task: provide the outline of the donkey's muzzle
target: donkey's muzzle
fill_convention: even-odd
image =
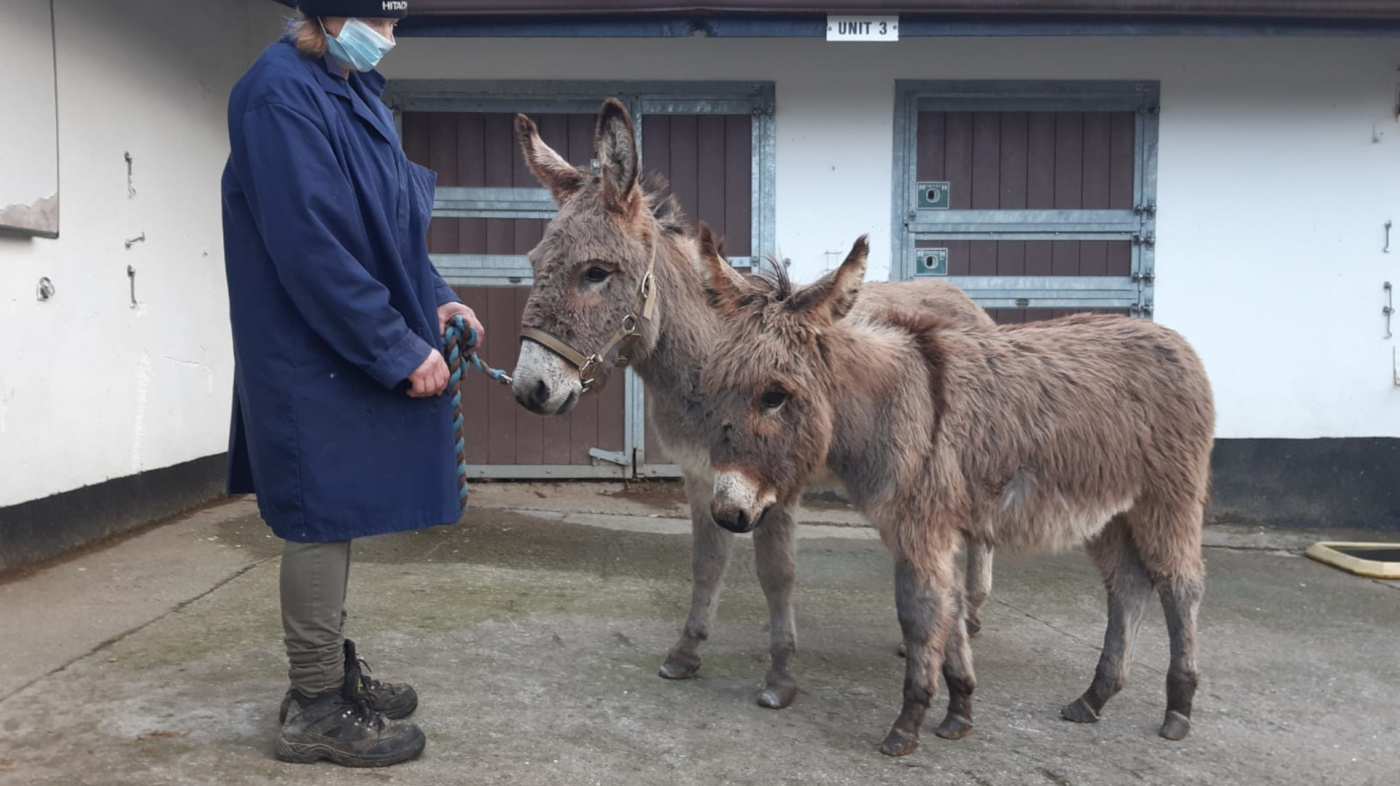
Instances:
[[[725,505],[716,500],[711,507],[712,518],[721,527],[732,532],[741,534],[751,532],[762,520],[764,512],[759,512],[756,516],[752,516],[743,508]]]

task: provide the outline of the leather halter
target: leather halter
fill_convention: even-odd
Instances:
[[[620,368],[628,365],[632,361],[631,353],[644,327],[654,319],[656,308],[656,292],[654,268],[659,240],[658,235],[653,235],[652,249],[649,263],[638,289],[633,308],[599,351],[591,354],[584,353],[562,339],[544,330],[531,327],[522,327],[520,338],[536,341],[578,368],[582,394],[594,389],[598,371],[614,348],[619,349],[613,365]]]

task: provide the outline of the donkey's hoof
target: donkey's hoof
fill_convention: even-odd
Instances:
[[[794,683],[789,685],[770,685],[759,694],[757,701],[759,705],[771,709],[783,709],[791,705],[796,697],[797,689]]]
[[[1062,717],[1066,720],[1078,723],[1096,723],[1100,719],[1098,714],[1082,696],[1074,702],[1064,707],[1062,711]]]
[[[978,636],[982,628],[982,624],[977,614],[968,614],[965,621],[968,637],[971,638]]]
[[[904,659],[907,655],[907,650],[906,645],[902,640],[898,645],[896,651],[897,656]]]
[[[1190,732],[1190,719],[1177,711],[1167,711],[1163,725],[1159,732],[1160,736],[1168,740],[1177,741],[1184,739]]]
[[[949,712],[935,730],[935,734],[941,738],[949,740],[959,740],[970,734],[973,728],[971,720]]]
[[[659,677],[670,680],[682,680],[692,678],[700,668],[701,663],[698,657],[691,659],[678,657],[672,653],[659,669]]]
[[[904,756],[913,752],[919,747],[919,740],[917,735],[910,735],[897,729],[892,729],[880,746],[880,753],[890,756]]]

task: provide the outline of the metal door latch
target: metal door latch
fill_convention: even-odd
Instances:
[[[1393,305],[1393,288],[1391,282],[1386,281],[1383,286],[1386,296],[1386,304],[1383,308],[1382,311],[1386,319],[1386,332],[1385,339],[1389,339],[1393,337],[1391,329],[1391,320],[1392,316],[1395,312]]]

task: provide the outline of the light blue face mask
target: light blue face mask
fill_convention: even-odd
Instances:
[[[384,55],[394,47],[394,42],[384,37],[358,18],[349,18],[338,36],[326,35],[329,53],[336,60],[345,67],[361,72],[367,72],[373,69]]]

